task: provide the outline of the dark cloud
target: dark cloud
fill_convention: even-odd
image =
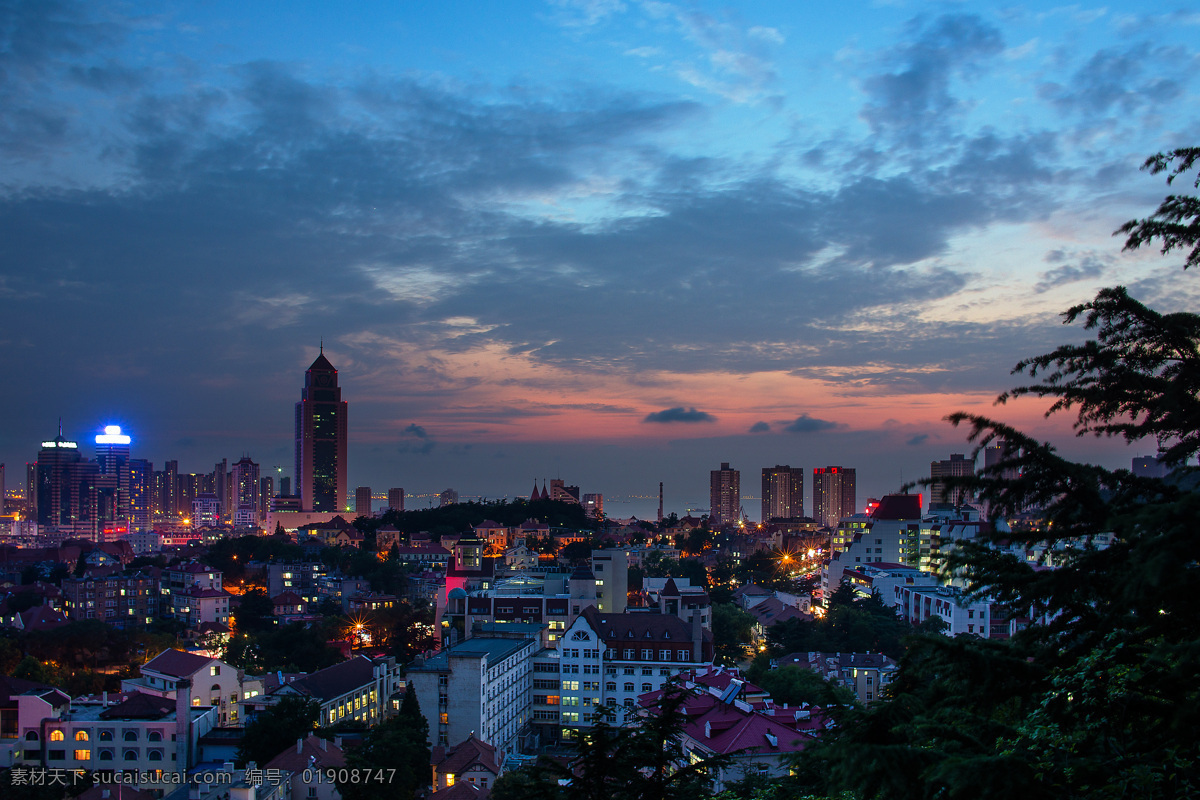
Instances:
[[[1104,258],[1094,255],[1090,255],[1083,258],[1076,263],[1064,264],[1042,273],[1039,281],[1034,287],[1034,292],[1042,292],[1058,286],[1101,276],[1107,264],[1112,262],[1112,258]]]
[[[428,433],[423,427],[413,423],[412,423],[402,431],[402,436],[410,436],[422,439],[428,438]]]
[[[1179,97],[1196,69],[1196,57],[1179,47],[1157,46],[1144,42],[1124,48],[1105,48],[1095,53],[1076,72],[1067,84],[1045,83],[1038,88],[1039,97],[1049,102],[1062,112],[1073,112],[1091,116],[1132,113],[1146,107],[1160,106]]]
[[[887,54],[886,60],[895,64],[894,70],[878,74],[866,79],[862,85],[870,100],[861,114],[877,133],[887,133],[909,143],[918,143],[928,136],[946,129],[949,119],[960,107],[960,102],[950,92],[951,79],[974,76],[987,61],[1003,51],[1004,43],[1000,32],[975,14],[946,14],[932,20],[917,17],[909,25],[909,41]]]
[[[713,422],[717,419],[707,412],[699,411],[694,407],[688,408],[677,407],[655,412],[651,412],[644,418],[642,422],[665,423],[684,423]]]
[[[906,441],[906,445],[911,446],[918,446],[923,444],[930,438],[930,434],[922,433],[913,436]]]
[[[771,428],[769,423],[764,421],[760,421],[753,424],[749,430],[750,433],[758,433],[769,432]]]
[[[806,413],[786,425],[783,429],[785,432],[796,433],[813,433],[835,429],[840,427],[838,423],[814,418]]]

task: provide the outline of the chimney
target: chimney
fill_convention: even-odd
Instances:
[[[296,740],[296,753],[300,755],[303,751],[303,745],[304,741],[302,737]]]
[[[328,740],[324,738],[319,738],[320,746],[322,750],[327,751],[328,749]]]
[[[175,770],[185,773],[191,765],[191,708],[190,704],[191,686],[191,680],[187,678],[180,678],[176,684],[176,759]]]

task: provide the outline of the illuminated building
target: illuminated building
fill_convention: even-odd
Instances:
[[[723,462],[720,469],[710,471],[710,524],[713,528],[736,522],[740,515],[740,471],[730,468],[729,462]]]
[[[582,505],[589,516],[594,517],[599,517],[603,512],[603,495],[599,493],[589,493],[583,495]]]
[[[762,522],[766,523],[773,519],[787,519],[803,517],[804,475],[804,468],[795,468],[785,465],[776,465],[774,468],[762,468]]]
[[[823,468],[815,468],[813,472],[813,519],[824,527],[836,528],[840,519],[856,513],[856,469],[837,466],[831,466]]]
[[[130,510],[130,485],[131,481],[130,458],[130,448],[131,438],[115,425],[109,425],[95,439],[98,473],[96,483],[99,522],[105,524],[128,521]]]
[[[234,506],[233,520],[236,527],[256,527],[264,516],[264,510],[261,505],[260,488],[260,466],[247,456],[243,456],[231,469],[232,502]]]
[[[324,355],[322,351],[306,372],[301,400],[295,405],[295,477],[303,511],[331,512],[343,510],[347,499],[347,426],[348,404],[342,400],[336,370]]]
[[[404,503],[404,492],[403,488],[392,488],[388,490],[388,508],[392,510],[401,512],[405,510]]]
[[[148,530],[152,527],[154,486],[153,476],[156,474],[150,461],[143,459],[130,459],[130,510],[129,515],[130,527],[135,530]]]
[[[43,442],[36,465],[36,485],[35,496],[39,528],[60,531],[93,538],[97,531],[97,501],[96,492],[97,464],[84,459],[78,449],[77,443],[63,438],[61,427],[55,439]]]

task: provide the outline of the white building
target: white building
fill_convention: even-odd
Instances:
[[[894,603],[899,614],[915,626],[930,618],[940,618],[946,626],[944,633],[950,636],[965,634],[974,635],[984,638],[1006,638],[1008,629],[1007,621],[994,620],[991,601],[982,599],[968,600],[960,588],[948,586],[909,586],[897,585],[894,589]],[[997,623],[994,633],[992,624],[993,620]]]
[[[240,703],[242,699],[242,671],[217,659],[172,649],[167,649],[141,667],[141,678],[122,680],[122,691],[131,692],[135,691],[164,698],[175,698],[181,691],[189,707],[213,706],[217,710],[217,725],[224,726],[240,724]]]

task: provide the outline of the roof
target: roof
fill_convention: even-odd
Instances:
[[[187,596],[198,598],[229,597],[232,595],[222,589],[208,588],[202,588],[193,586],[181,593]]]
[[[795,607],[785,604],[777,598],[770,597],[747,609],[747,612],[754,616],[762,626],[769,627],[778,623],[794,619],[810,620],[814,619],[813,615],[806,613]]]
[[[359,655],[354,658],[309,674],[287,685],[299,688],[302,692],[325,701],[341,696],[367,684],[374,680],[374,662],[365,656]]]
[[[268,762],[263,769],[277,769],[295,773],[308,769],[346,766],[346,761],[342,749],[336,744],[320,738],[311,733],[302,741],[298,740]]]
[[[274,605],[302,605],[305,601],[301,596],[294,592],[289,590],[281,593],[270,599]]]
[[[523,648],[529,643],[530,639],[498,638],[472,637],[450,648],[444,649],[425,661],[424,667],[410,667],[409,671],[424,669],[436,671],[449,669],[449,656],[461,657],[474,655],[487,657],[490,662],[500,661]]]
[[[47,605],[39,605],[26,610],[19,614],[23,629],[27,631],[48,630],[64,626],[70,623],[63,614]]]
[[[451,786],[440,790],[430,795],[442,800],[485,800],[490,793],[490,789],[484,789],[465,781],[460,781]]]
[[[879,505],[870,515],[872,520],[920,520],[922,516],[922,494],[888,494],[881,499]]]
[[[792,665],[817,671],[834,667],[839,669],[854,668],[897,669],[897,661],[881,653],[829,652],[811,652],[790,653],[774,660],[779,667]]]
[[[149,670],[176,677],[189,677],[211,663],[214,659],[174,649],[167,649],[141,667],[143,671]]]
[[[135,692],[126,700],[116,705],[107,708],[99,714],[101,719],[145,719],[150,720],[159,719],[172,713],[176,710],[176,703],[174,699],[160,697],[139,692]]]
[[[93,785],[77,796],[75,800],[155,800],[155,792],[151,790],[141,790],[122,783],[102,784]]]
[[[337,371],[324,355],[323,356],[323,349],[308,369],[308,371],[328,371],[335,372]]]
[[[466,740],[450,748],[434,747],[431,752],[431,761],[441,773],[461,774],[471,767],[478,765],[497,775],[500,771],[500,766],[496,760],[497,748],[469,734]]]
[[[593,606],[589,606],[580,614],[600,637],[607,641],[626,641],[692,643],[692,626],[674,615],[666,614],[635,612],[627,612],[623,614],[603,613]],[[702,629],[702,637],[706,640],[711,640],[711,632]]]

